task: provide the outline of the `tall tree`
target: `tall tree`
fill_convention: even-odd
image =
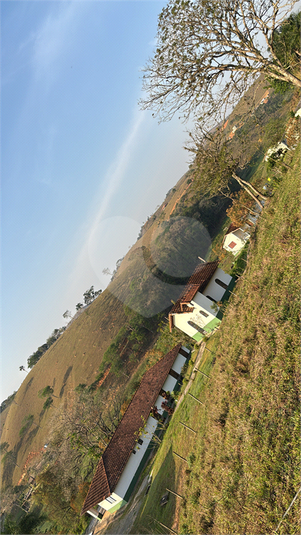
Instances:
[[[229,2],[222,0],[170,0],[159,16],[157,36],[157,47],[154,55],[144,69],[143,86],[147,93],[141,104],[144,109],[152,109],[161,120],[169,119],[181,109],[185,119],[201,105],[203,118],[213,116],[237,102],[256,77],[263,75],[301,87],[300,70],[296,71],[290,58],[283,59],[278,53],[278,33],[298,0],[233,0]]]
[[[277,57],[288,70],[293,73],[298,73],[300,70],[300,61],[301,57],[300,50],[301,15],[301,12],[297,13],[292,13],[279,28],[276,29],[273,35],[273,44],[275,53]],[[284,81],[273,78],[269,78],[269,81],[272,87],[278,92],[284,92],[293,86],[289,81]]]
[[[265,196],[255,188],[255,186],[242,179],[236,172],[238,166],[241,168],[245,165],[243,147],[241,153],[234,159],[231,148],[226,140],[222,129],[216,129],[213,131],[209,131],[199,126],[194,133],[190,133],[190,141],[185,148],[190,151],[195,155],[194,166],[195,170],[194,179],[194,188],[200,189],[203,195],[208,195],[224,194],[229,191],[229,185],[233,179],[237,182],[242,189],[251,197],[261,211],[262,207],[259,198],[265,199]]]
[[[24,372],[28,373],[25,369],[25,367],[24,366],[20,366],[19,369],[21,371],[26,371]]]

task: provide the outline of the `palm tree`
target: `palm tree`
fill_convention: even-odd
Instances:
[[[25,371],[27,373],[29,372],[25,370],[25,367],[24,366],[20,366],[19,369],[21,371]]]

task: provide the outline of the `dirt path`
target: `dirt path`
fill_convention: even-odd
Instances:
[[[178,198],[175,203],[169,215],[169,219],[175,209],[177,205],[183,196],[189,188],[191,185],[191,183],[189,183],[182,193]]]

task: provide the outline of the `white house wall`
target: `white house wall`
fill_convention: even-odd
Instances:
[[[213,319],[214,319],[217,313],[218,309],[216,309],[216,305],[209,299],[204,295],[199,292],[197,292],[190,304],[195,307],[194,316],[197,311],[197,316],[202,321],[196,323],[202,327],[206,325]],[[202,310],[208,314],[208,317],[204,317],[199,311]]]
[[[183,367],[186,362],[186,358],[182,355],[179,353],[176,358],[172,367],[172,371],[173,369],[176,373],[181,374],[181,371]],[[164,385],[163,388],[165,391]],[[187,357],[189,354],[188,352]]]
[[[215,280],[217,278],[221,280],[223,282],[228,286],[230,284],[232,277],[229,275],[223,272],[223,270],[219,268],[217,268],[209,282],[209,283],[204,290],[203,293],[205,296],[209,296],[216,300],[216,301],[220,301],[222,298],[226,290],[216,283]]]
[[[182,313],[180,314],[174,314],[173,317],[173,322],[174,326],[178,328],[184,332],[186,334],[191,337],[195,336],[196,331],[194,328],[186,323],[190,320],[192,320],[193,314],[194,313]]]
[[[157,399],[155,406],[156,406],[160,415],[162,415],[164,411],[164,410],[161,406],[161,404],[166,400],[161,396],[160,395]],[[168,391],[167,389],[166,391]]]
[[[99,503],[100,506],[107,511],[114,507],[120,502],[122,501],[122,497],[118,496],[114,491],[109,498],[111,498],[112,497],[115,501],[112,503],[110,503],[110,501],[106,499]],[[94,516],[95,518],[95,515],[91,515]]]
[[[234,254],[237,254],[243,247],[250,236],[247,232],[246,234],[242,229],[237,229],[237,230],[226,235],[224,242],[223,248],[230,252]],[[236,244],[235,247],[231,248],[230,249],[229,245],[232,241]]]
[[[173,391],[175,386],[177,382],[177,379],[176,379],[171,376],[169,374],[162,388],[166,391],[171,392]]]
[[[244,241],[243,241],[238,237],[231,233],[227,235],[224,242],[223,248],[232,253],[235,254],[241,250],[245,243]],[[231,242],[235,242],[235,246],[231,248],[229,246]]]
[[[192,337],[198,332],[195,328],[188,324],[189,321],[192,321],[200,327],[203,328],[215,318],[219,309],[217,306],[216,309],[212,308],[215,303],[199,292],[197,292],[191,304],[194,308],[193,312],[187,313],[178,313],[173,316],[173,324],[189,336]],[[209,315],[207,317],[203,316],[200,312],[201,309]],[[225,290],[223,288],[219,287],[222,291],[222,296]],[[217,299],[212,295],[213,298]],[[220,276],[220,280],[222,280]]]
[[[116,506],[118,502],[122,501],[142,460],[143,457],[157,427],[157,420],[150,416],[149,416],[144,430],[140,437],[143,441],[141,445],[137,443],[135,447],[136,454],[131,453],[130,457],[126,465],[114,491],[110,496],[116,500],[112,504],[106,499],[99,503],[100,506],[107,510],[107,511]],[[143,427],[143,422],[141,419],[141,427]]]

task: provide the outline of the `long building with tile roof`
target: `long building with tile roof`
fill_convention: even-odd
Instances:
[[[94,508],[99,505],[103,508],[112,512],[124,505],[127,501],[130,488],[148,448],[157,425],[157,421],[149,414],[156,407],[159,413],[164,413],[161,405],[164,399],[160,394],[161,390],[172,391],[177,382],[181,369],[190,353],[187,349],[178,344],[149,370],[144,375],[140,385],[118,426],[111,440],[103,454],[99,462],[88,492],[82,508],[82,514],[88,512],[93,516],[97,516]]]

